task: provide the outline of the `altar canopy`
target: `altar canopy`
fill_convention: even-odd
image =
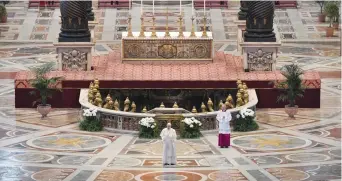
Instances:
[[[144,32],[146,37],[140,38],[139,36],[139,32],[132,32],[134,36],[129,37],[127,32],[123,32],[122,43],[122,61],[212,61],[213,57],[213,40],[211,32],[207,32],[207,37],[202,37],[202,32],[195,32],[195,37],[190,36],[191,32],[184,32],[184,37],[179,37],[179,32],[170,32],[170,37],[165,37],[165,32],[156,32],[157,37],[151,37],[152,32]]]

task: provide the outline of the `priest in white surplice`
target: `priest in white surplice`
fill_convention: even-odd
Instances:
[[[219,124],[219,132],[218,145],[222,148],[228,148],[230,145],[230,122],[232,118],[231,114],[230,112],[226,110],[226,107],[224,103],[222,106],[222,108],[218,113],[216,119],[218,120]]]
[[[163,141],[163,160],[162,158],[163,165],[176,165],[176,158],[175,141],[177,136],[175,131],[172,127],[171,129],[171,123],[168,123],[166,128],[163,129],[160,135]]]

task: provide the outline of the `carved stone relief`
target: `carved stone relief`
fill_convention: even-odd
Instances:
[[[250,71],[271,71],[272,69],[272,64],[275,63],[275,60],[273,60],[273,52],[265,52],[260,49],[259,49],[255,52],[251,52],[247,53],[247,59],[248,67]]]
[[[62,70],[66,70],[67,71],[71,70],[72,71],[86,71],[87,69],[87,53],[74,49],[73,50],[62,52]]]

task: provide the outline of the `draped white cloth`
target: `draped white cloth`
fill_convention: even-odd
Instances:
[[[223,110],[220,110],[217,115],[216,119],[218,120],[219,124],[219,133],[222,134],[230,134],[231,130],[230,132],[230,122],[232,118],[231,113],[227,110],[224,112],[221,111]]]
[[[162,160],[163,164],[176,164],[176,158],[175,141],[177,136],[175,130],[171,128],[170,129],[166,128],[164,128],[161,133],[160,135],[163,141],[163,158]]]

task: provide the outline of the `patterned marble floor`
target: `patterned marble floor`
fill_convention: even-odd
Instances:
[[[336,180],[341,180],[341,105],[335,102],[323,100],[340,100],[341,96],[340,79],[331,79],[322,80],[322,109],[300,109],[295,121],[288,119],[282,109],[257,109],[257,120],[262,128],[258,131],[245,133],[232,132],[232,148],[224,149],[217,147],[217,134],[205,134],[202,138],[189,140],[181,139],[176,142],[176,150],[178,158],[178,166],[170,168],[162,168],[161,161],[162,143],[158,140],[152,140],[140,139],[133,135],[104,132],[92,133],[79,131],[74,117],[64,116],[62,124],[56,124],[56,120],[61,120],[61,116],[70,114],[78,116],[79,111],[58,109],[53,111],[50,115],[50,121],[42,121],[33,109],[14,109],[14,93],[13,80],[5,79],[0,79],[0,99],[6,102],[0,101],[0,180],[21,180],[25,181],[34,180],[38,181],[53,180],[78,181],[107,180],[124,181],[137,180],[135,181],[166,180],[178,181],[185,180],[191,181],[242,180],[261,181]]]
[[[300,9],[278,9],[275,14],[276,31],[279,32],[284,42],[278,55],[277,68],[295,62],[305,70],[318,70],[322,78],[321,109],[300,109],[296,120],[289,120],[282,109],[257,109],[257,120],[262,129],[255,132],[232,134],[232,148],[222,149],[217,147],[217,134],[206,134],[200,139],[177,141],[178,166],[171,168],[161,168],[161,140],[148,140],[140,139],[133,135],[104,132],[94,133],[82,132],[77,129],[79,110],[56,109],[50,114],[49,119],[41,120],[34,109],[14,109],[14,83],[13,76],[15,72],[56,60],[55,49],[52,44],[59,31],[59,9],[27,9],[27,3],[11,1],[8,10],[9,22],[0,26],[0,180],[42,181],[53,180],[78,181],[107,180],[124,181],[177,180],[196,181],[230,181],[245,180],[258,181],[341,180],[341,58],[339,42],[333,43],[340,39],[336,37],[327,40],[322,29],[327,24],[319,24],[316,17],[319,8],[312,2],[300,1]],[[124,9],[104,9],[95,11],[100,23],[95,29],[96,44],[94,54],[105,54],[121,47],[116,40],[120,39],[122,31],[126,31],[128,11]],[[231,2],[228,9],[215,9],[207,11],[209,18],[208,28],[215,33],[215,38],[223,41],[216,41],[214,46],[216,50],[232,53],[236,52],[236,28],[233,24],[238,8],[237,3]],[[139,5],[133,4],[133,18],[133,29],[138,31],[140,24],[139,19]],[[177,7],[169,7],[170,17],[170,28],[175,31],[178,27],[176,23]],[[165,8],[157,7],[157,26],[162,28],[165,23]],[[196,10],[196,25],[199,30],[203,24],[200,18],[204,15],[201,10]],[[185,29],[190,30],[189,21],[190,13],[185,13]],[[145,14],[150,16],[151,8],[146,6]],[[184,6],[184,12],[191,12],[190,6]],[[318,41],[314,43],[307,43],[308,39]]]

